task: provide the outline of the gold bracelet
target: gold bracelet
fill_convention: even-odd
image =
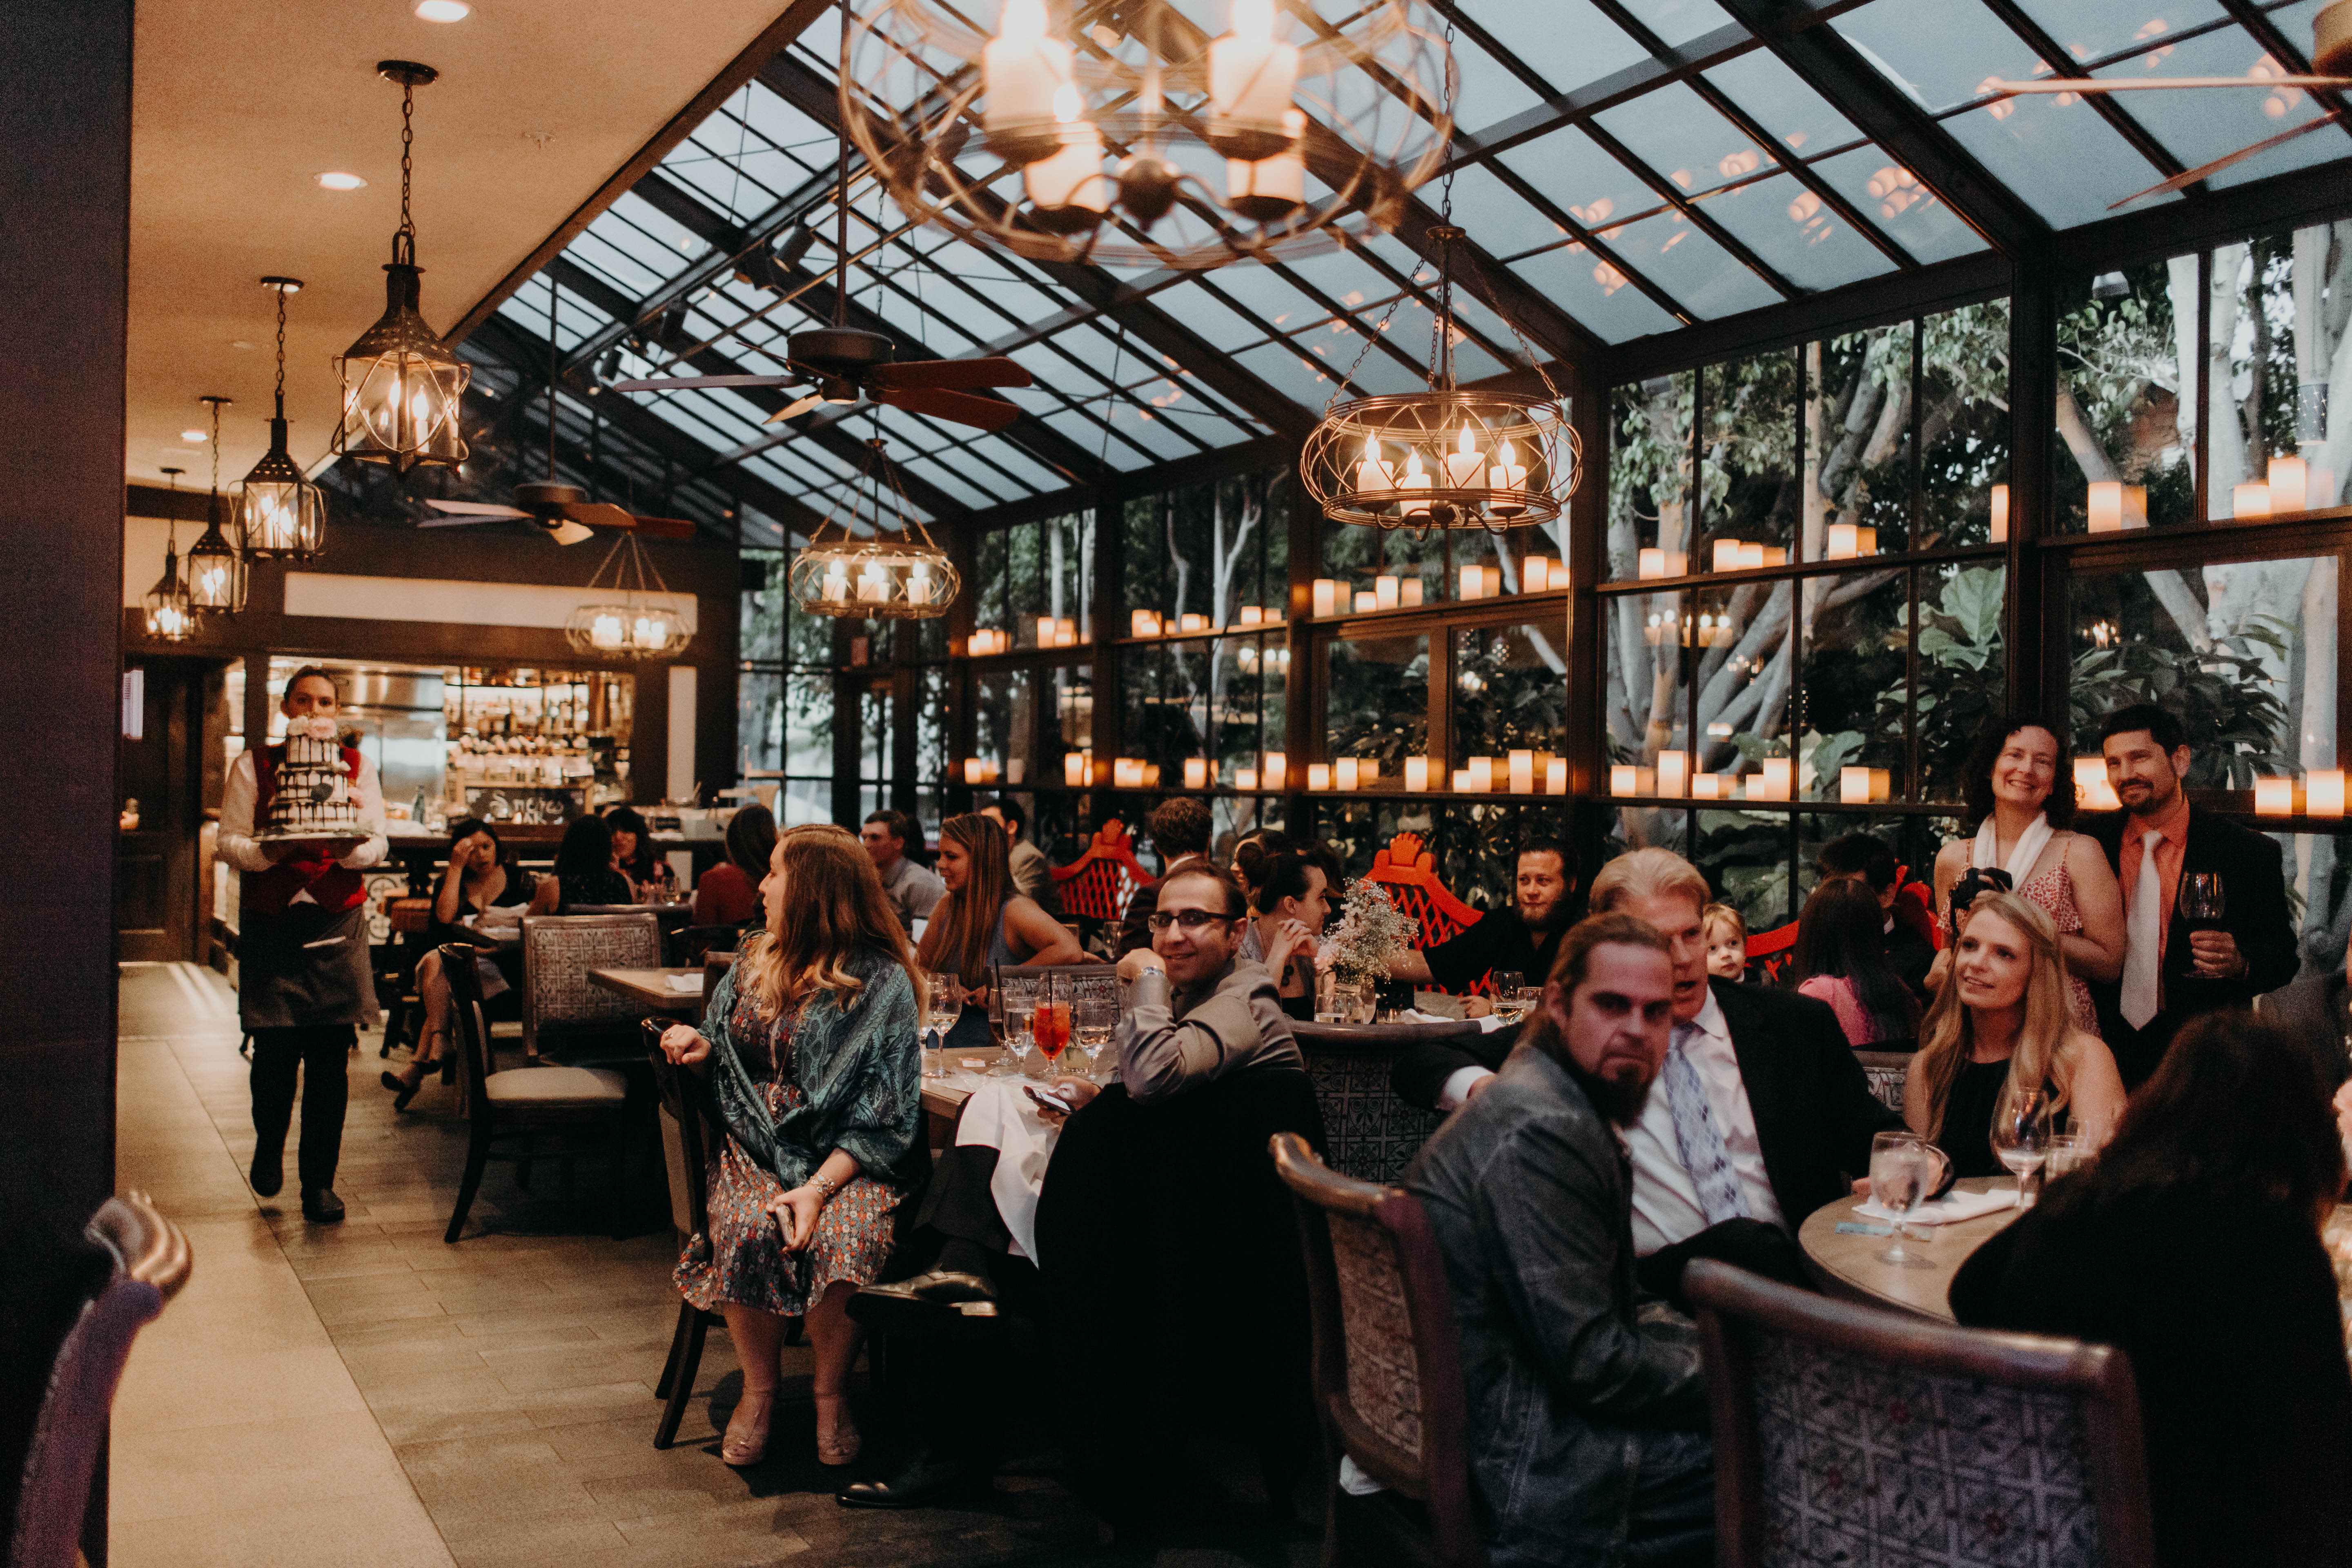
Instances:
[[[839,1185],[819,1173],[813,1173],[804,1184],[819,1191],[823,1200],[827,1201],[839,1191]]]

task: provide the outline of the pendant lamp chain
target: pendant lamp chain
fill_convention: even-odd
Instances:
[[[218,503],[220,406],[226,399],[206,398],[211,418],[211,434],[209,443],[211,464],[210,509],[216,513]]]
[[[277,289],[277,318],[276,359],[274,398],[275,414],[278,418],[284,418],[284,403],[287,311],[285,289]]]
[[[413,118],[415,84],[413,80],[404,80],[403,106],[400,224],[394,239],[394,258],[396,263],[413,266],[415,262],[415,234],[411,207],[411,193],[413,171]]]

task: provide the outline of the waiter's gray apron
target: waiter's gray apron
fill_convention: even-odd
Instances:
[[[278,915],[258,915],[247,908],[241,918],[237,949],[241,1023],[246,1029],[373,1025],[379,1017],[370,952],[366,903],[339,913],[328,913],[314,902],[295,902]]]

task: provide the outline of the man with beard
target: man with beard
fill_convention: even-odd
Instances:
[[[1463,991],[1494,971],[1520,973],[1532,985],[1551,971],[1562,933],[1567,930],[1576,882],[1565,847],[1555,839],[1538,837],[1527,840],[1517,856],[1513,906],[1486,912],[1447,941],[1413,951],[1390,964],[1390,980]],[[1491,1000],[1474,996],[1465,1009],[1472,1017],[1492,1012]]]
[[[2095,985],[2102,1035],[2129,1090],[2152,1077],[2171,1038],[2189,1019],[2206,1013],[2250,1005],[2254,997],[2284,985],[2296,975],[2299,961],[2278,844],[2260,834],[2190,805],[2182,786],[2193,757],[2179,719],[2151,704],[2134,704],[2108,714],[2098,731],[2107,775],[2124,809],[2085,826],[2116,873],[2125,903],[2126,947],[2124,973],[2115,985]],[[2193,929],[2181,909],[2180,889],[2199,872],[2216,875],[2225,901],[2221,914]]]
[[[1471,1430],[1473,1471],[1491,1523],[1491,1560],[1500,1568],[1536,1564],[1701,1565],[1712,1561],[1714,1481],[1706,1393],[1691,1324],[1661,1303],[1638,1301],[1632,1230],[1633,1179],[1622,1141],[1639,1120],[1672,1043],[1677,969],[1667,939],[1643,921],[1612,912],[1587,919],[1565,933],[1539,1013],[1489,1088],[1446,1123],[1414,1159],[1404,1183],[1421,1201],[1444,1262],[1454,1310]]]

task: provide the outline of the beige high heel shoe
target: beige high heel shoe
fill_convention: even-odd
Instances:
[[[735,1407],[723,1437],[720,1457],[729,1466],[741,1468],[759,1464],[766,1456],[775,1394],[773,1389],[763,1391],[745,1390]]]
[[[862,1435],[852,1418],[846,1396],[816,1394],[814,1398],[817,1415],[816,1446],[819,1463],[831,1467],[845,1466],[854,1462],[862,1451]]]

